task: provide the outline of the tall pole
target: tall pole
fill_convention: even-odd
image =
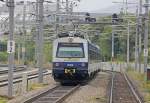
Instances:
[[[128,28],[127,32],[128,30],[127,39],[127,68],[129,68],[129,62],[130,56],[129,58],[130,54],[129,56],[130,44],[130,37],[129,39],[130,35],[130,31],[129,20],[128,22]]]
[[[125,4],[125,0],[123,0],[123,11],[126,15]]]
[[[26,31],[25,23],[26,21],[26,4],[24,0],[23,14],[23,36],[22,49],[22,61],[24,66],[25,60],[25,45]]]
[[[114,25],[112,25],[112,56],[111,60],[112,66],[112,72],[114,68],[113,66],[114,54]]]
[[[127,16],[128,8],[128,0],[126,0],[126,6],[125,13]]]
[[[57,35],[59,31],[58,32],[59,24],[59,14],[58,16],[60,9],[60,0],[57,0],[56,13],[56,26],[55,24],[56,28],[55,26],[56,32]]]
[[[14,61],[14,53],[9,53],[8,62],[9,62],[8,69],[9,67],[8,74],[8,96],[11,97],[13,96],[13,75]],[[7,3],[8,8],[9,6],[9,39],[8,37],[9,41],[13,41],[14,39],[14,0],[9,0]]]
[[[66,0],[66,13],[67,15],[66,20],[67,18],[66,22],[68,23],[69,15],[69,0]]]
[[[20,43],[18,43],[18,64],[20,64],[20,49],[21,47]]]
[[[72,18],[73,12],[73,4],[74,6],[73,1],[70,6],[70,15],[71,17],[69,18]]]
[[[139,49],[138,54],[139,58],[138,56],[139,61],[138,59],[139,65],[139,72],[141,72],[141,61],[142,47],[142,0],[139,0],[139,24],[138,22],[139,26]]]
[[[38,58],[39,58],[38,55],[39,57],[38,52],[38,45],[39,31],[39,21],[38,23],[39,19],[39,8],[38,3],[39,5],[38,0],[36,0],[36,12],[35,10],[36,14],[36,38],[35,45],[36,43],[35,52],[35,60],[36,66],[37,68],[39,63]]]
[[[149,12],[148,14],[149,10],[149,6],[148,8],[149,4],[148,5],[149,1],[150,0],[145,0],[145,4],[146,2],[145,7],[145,27],[144,40],[144,72],[147,76],[147,69],[148,55],[148,31],[149,31],[148,27],[148,23],[149,15],[148,16]]]
[[[38,46],[39,44],[38,49],[38,53],[39,57],[38,55],[38,61],[39,75],[39,83],[43,83],[43,62],[44,64],[43,59],[43,41],[44,43],[43,38],[43,25],[44,27],[43,20],[43,4],[44,0],[38,0],[39,6],[39,34],[38,38],[39,36],[38,41]]]
[[[137,19],[136,17],[136,28],[135,41],[135,70],[138,70],[138,7],[137,5],[136,15]]]

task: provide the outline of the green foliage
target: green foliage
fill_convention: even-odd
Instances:
[[[111,48],[112,42],[112,27],[107,25],[97,24],[93,25],[93,24],[91,25],[81,26],[81,29],[86,30],[98,30],[103,34],[97,35],[93,34],[95,33],[90,33],[88,34],[93,35],[92,38],[90,38],[91,41],[100,46],[101,50],[102,57],[106,59],[104,60],[110,60],[111,58],[111,54],[112,48],[111,50],[112,46]],[[125,32],[116,32],[118,33],[114,35],[116,36],[115,38],[114,45],[115,43],[114,48],[115,60],[124,61],[126,60],[127,46],[127,31]],[[136,34],[135,32],[136,28],[134,27],[130,27],[130,51],[129,53],[130,57],[130,61],[134,60],[134,58],[135,52],[134,54],[135,48],[134,48],[135,46],[135,34]],[[108,22],[108,20],[103,18],[112,18],[109,16],[107,17],[101,18],[97,21],[103,22],[102,21],[104,22]],[[122,25],[127,25],[127,20],[123,20],[124,21],[118,24]],[[136,19],[132,18],[131,17],[130,21],[135,22],[136,22]],[[119,29],[123,30],[127,30],[127,29],[123,27],[119,27]],[[119,16],[119,17],[123,17],[124,15],[121,13]]]
[[[29,91],[41,89],[47,86],[47,84],[43,84],[33,83],[35,84],[30,84],[28,87],[28,89]]]
[[[29,41],[26,45],[26,64],[28,60],[30,62],[33,61],[34,61],[35,55],[35,43],[30,41],[30,43]]]
[[[102,57],[105,57],[105,60],[110,60],[111,54],[111,39],[107,38],[109,39],[99,38],[99,42],[98,45],[100,46],[101,50]]]
[[[100,32],[100,34],[97,34],[94,32],[88,32],[88,34],[90,38],[91,41],[99,46],[100,46],[100,51],[103,59],[104,57],[106,61],[107,60],[110,60],[111,56],[111,34],[112,28],[106,25],[98,24],[94,25],[88,25],[84,26],[86,25],[80,27],[81,29],[87,31],[85,30],[89,31],[88,30],[94,31],[95,30]],[[97,21],[106,21],[102,19],[104,18],[99,18],[101,19]],[[107,33],[105,34],[101,34],[102,33]]]
[[[35,43],[33,42],[28,42],[28,44],[26,44],[26,62],[28,65],[27,61],[30,62],[36,61],[35,60]],[[52,43],[48,42],[49,43],[44,43],[44,49],[43,47],[44,52],[43,50],[44,54],[43,53],[44,56],[44,62],[47,62],[45,63],[53,61],[52,60]]]
[[[0,97],[0,103],[7,103],[8,99],[3,97]]]
[[[0,62],[6,62],[8,59],[8,53],[6,52],[0,52]]]
[[[48,62],[52,62],[52,43],[47,43],[45,44],[44,45],[44,53],[45,61]]]
[[[0,42],[0,52],[4,52],[7,51],[7,43],[5,42]]]

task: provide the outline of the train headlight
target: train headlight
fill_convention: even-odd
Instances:
[[[86,63],[81,63],[81,66],[84,67],[86,66]]]

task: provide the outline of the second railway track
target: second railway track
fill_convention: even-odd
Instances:
[[[69,95],[77,90],[80,86],[81,85],[73,86],[59,86],[61,85],[57,86],[49,90],[44,93],[40,94],[39,95],[32,98],[24,102],[25,103],[62,103]]]
[[[139,96],[135,91],[133,86],[132,85],[130,81],[126,75],[122,73],[112,73],[113,77],[112,78],[111,85],[110,98],[109,103],[143,103],[143,102]]]

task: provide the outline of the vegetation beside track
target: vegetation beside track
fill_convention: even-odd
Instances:
[[[95,97],[94,95],[93,97],[89,98],[88,102],[93,103],[98,103],[98,102],[102,103],[106,103],[107,99],[106,101],[106,98],[99,98],[99,96]]]
[[[1,97],[0,98],[0,103],[7,103],[8,99],[9,98]]]
[[[29,90],[30,91],[40,89],[48,85],[46,84],[41,84],[35,83],[37,84],[33,84],[29,85],[28,91]]]
[[[135,71],[132,69],[128,69],[127,72],[130,77],[134,80],[135,80],[135,82],[138,88],[143,96],[146,103],[150,103],[150,81],[145,81],[145,77],[144,74],[138,73],[140,72]]]

